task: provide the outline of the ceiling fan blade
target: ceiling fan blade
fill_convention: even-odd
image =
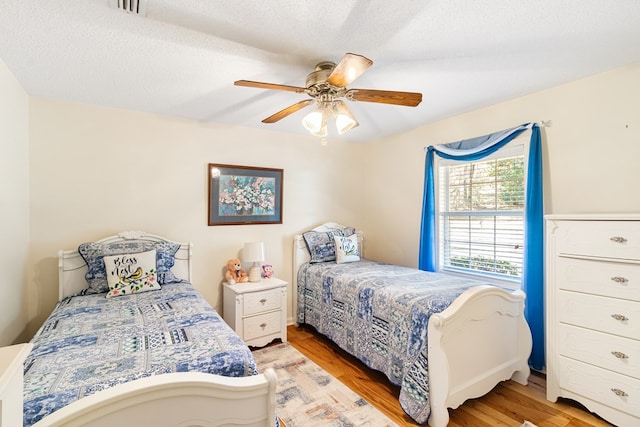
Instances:
[[[290,91],[298,93],[302,93],[306,91],[306,88],[294,86],[268,83],[260,82],[245,80],[239,80],[234,82],[234,85],[239,86],[251,87],[265,89],[277,90]]]
[[[422,100],[422,94],[413,92],[386,91],[382,90],[358,89],[352,89],[347,92],[347,98],[358,101],[390,104],[415,107],[420,104]]]
[[[263,123],[274,123],[296,112],[314,102],[313,98],[312,99],[304,100],[290,106],[262,120]]]
[[[363,56],[350,53],[346,53],[334,69],[327,79],[328,83],[334,86],[341,87],[346,87],[352,83],[356,79],[373,64],[373,61]]]

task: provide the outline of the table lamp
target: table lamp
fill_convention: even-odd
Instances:
[[[250,269],[248,274],[249,282],[259,282],[261,279],[261,271],[260,262],[264,261],[264,242],[244,242],[243,259],[244,261],[253,263]]]

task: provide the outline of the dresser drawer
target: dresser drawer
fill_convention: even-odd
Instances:
[[[245,294],[244,309],[243,313],[245,316],[281,308],[281,297],[282,293],[281,289],[272,289],[264,291],[254,292]]]
[[[616,336],[565,324],[559,324],[557,342],[560,355],[565,356],[636,378],[640,380],[640,341]]]
[[[248,317],[243,320],[244,340],[249,341],[264,336],[274,334],[281,332],[281,316],[283,315],[281,311],[274,312]]]
[[[640,260],[640,221],[563,221],[556,239],[557,250],[558,254],[573,254],[602,257],[627,259]]]
[[[635,379],[584,363],[560,356],[559,382],[560,387],[598,402],[637,417],[640,416],[640,380]]]
[[[569,291],[557,291],[557,315],[560,322],[588,328],[603,332],[616,334],[627,338],[640,339],[640,304],[631,301],[592,295]]]
[[[640,264],[613,262],[579,259],[561,256],[556,261],[556,284],[559,289],[571,290],[600,295],[621,298],[640,302]]]

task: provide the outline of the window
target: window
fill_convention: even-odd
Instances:
[[[439,195],[440,264],[441,269],[460,272],[490,274],[513,279],[522,277],[524,230],[524,210],[525,170],[523,146],[502,149],[490,157],[474,162],[441,161],[438,171],[439,181]]]

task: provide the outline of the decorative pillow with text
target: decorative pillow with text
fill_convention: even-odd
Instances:
[[[360,257],[358,243],[358,236],[355,234],[346,237],[342,236],[334,235],[335,244],[336,252],[336,263],[338,264],[351,262],[360,261]]]
[[[104,257],[104,261],[109,289],[106,296],[108,298],[118,296],[157,290],[161,288],[157,280],[156,259],[156,250],[131,254],[123,254]]]

